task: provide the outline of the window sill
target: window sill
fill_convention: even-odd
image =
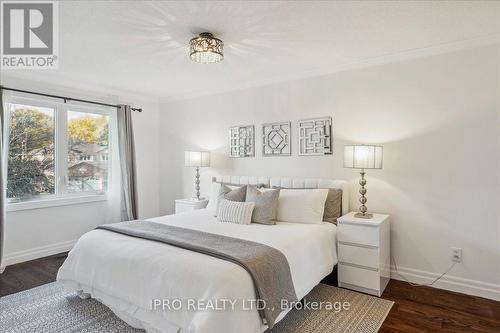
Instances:
[[[22,202],[16,203],[7,203],[6,207],[6,211],[9,212],[17,211],[38,209],[61,206],[70,205],[75,205],[87,203],[96,202],[106,201],[107,199],[106,195],[100,194],[88,194],[90,195],[73,196],[75,197],[70,196],[55,198],[45,199],[33,201]]]

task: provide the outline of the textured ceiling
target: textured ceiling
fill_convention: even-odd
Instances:
[[[444,52],[477,44],[500,42],[500,2],[493,1],[449,2],[425,1],[407,2],[331,2],[295,1],[215,2],[77,1],[60,2],[60,70],[35,71],[21,70],[4,72],[10,76],[48,81],[57,84],[75,83],[131,92],[166,99],[175,99],[242,88],[266,83],[327,73],[372,63],[397,60],[429,52]],[[204,65],[191,62],[188,56],[188,40],[201,31],[210,31],[225,42],[225,60],[220,64]]]

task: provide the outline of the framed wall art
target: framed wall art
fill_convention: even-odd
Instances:
[[[291,156],[291,122],[276,122],[274,123],[268,123],[262,125],[262,156]]]
[[[298,121],[299,151],[299,155],[303,156],[332,155],[332,117],[322,117],[320,118],[306,119]]]
[[[251,157],[255,156],[255,130],[253,124],[248,126],[238,126],[230,127],[229,132],[229,157]]]

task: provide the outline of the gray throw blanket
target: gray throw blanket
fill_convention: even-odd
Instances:
[[[270,328],[274,326],[277,316],[282,312],[281,301],[286,299],[289,303],[298,301],[295,291],[288,262],[285,256],[278,250],[263,244],[235,238],[147,221],[131,221],[98,226],[96,229],[102,229],[130,236],[159,242],[222,259],[237,264],[245,269],[251,275],[254,285],[257,299],[265,302],[265,308],[258,311],[265,322]]]

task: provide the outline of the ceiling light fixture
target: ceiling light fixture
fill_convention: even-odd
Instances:
[[[223,49],[224,43],[219,39],[215,38],[212,34],[207,32],[203,32],[197,37],[192,38],[190,41],[190,57],[193,61],[206,64],[211,63],[217,63],[223,60]]]

